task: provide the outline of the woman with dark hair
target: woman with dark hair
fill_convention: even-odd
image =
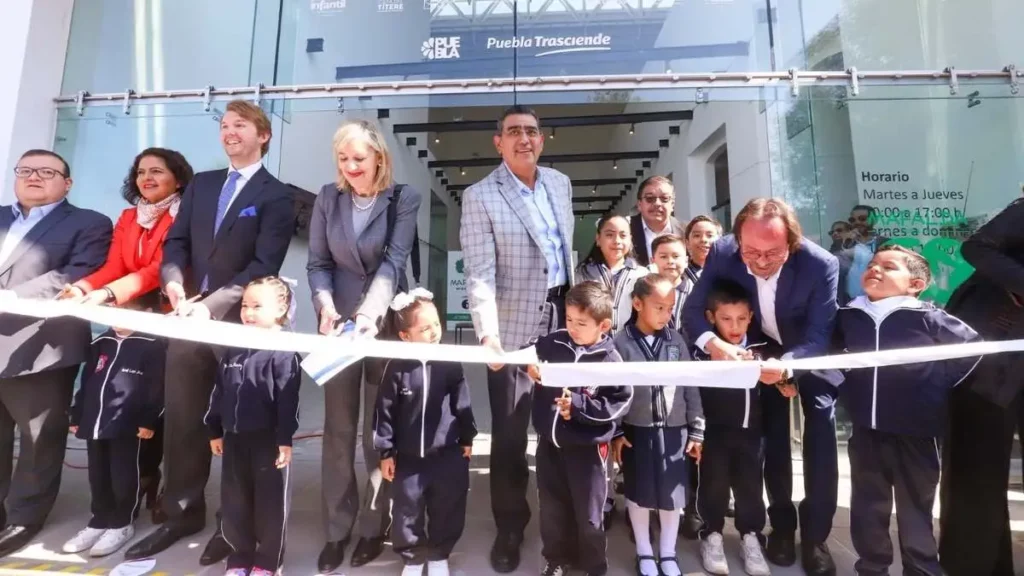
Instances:
[[[76,299],[82,303],[120,305],[159,289],[159,272],[162,259],[162,246],[177,212],[182,193],[193,176],[193,169],[180,152],[162,148],[148,148],[136,157],[122,185],[121,194],[132,207],[123,211],[114,229],[112,241],[106,263],[92,274],[65,288],[59,297]],[[154,523],[162,522],[158,493],[161,477],[160,466],[162,455],[162,420],[152,438],[142,443],[139,456],[140,493],[146,495],[146,507],[152,511]]]

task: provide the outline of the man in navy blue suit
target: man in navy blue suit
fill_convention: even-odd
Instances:
[[[837,309],[838,261],[832,254],[804,238],[793,210],[781,200],[762,198],[750,201],[737,215],[733,234],[720,239],[712,246],[701,277],[684,306],[684,322],[687,333],[696,337],[695,345],[717,359],[747,359],[749,353],[716,337],[704,314],[707,295],[718,278],[731,280],[746,287],[753,300],[762,333],[774,346],[773,357],[788,359],[824,355],[828,350]],[[805,497],[799,509],[803,569],[810,575],[835,575],[835,566],[826,544],[837,504],[838,464],[834,410],[838,388],[812,373],[798,374],[799,392],[805,415],[803,442]],[[765,482],[769,498],[769,516],[772,527],[767,546],[767,558],[776,565],[787,566],[795,564],[795,537],[798,515],[792,500],[792,461],[789,433],[789,402],[773,386],[762,389],[765,442]],[[761,372],[761,382],[772,385],[791,375],[768,365]]]

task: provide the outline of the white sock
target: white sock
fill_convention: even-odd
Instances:
[[[680,518],[680,514],[678,510],[659,510],[659,518],[661,526],[659,548],[660,558],[676,557],[676,543],[678,536]],[[662,572],[667,576],[679,576],[678,567],[677,563],[669,563],[666,565],[662,566]],[[664,571],[667,566],[670,571]]]
[[[626,507],[635,538],[637,555],[640,556],[654,556],[652,544],[650,540],[650,509],[644,508],[627,499],[626,502]],[[655,576],[660,573],[655,562],[651,560],[643,560],[640,564],[640,572],[645,575]]]

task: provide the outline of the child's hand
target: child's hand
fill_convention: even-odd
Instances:
[[[462,449],[463,457],[467,459],[468,460],[470,460],[472,455],[472,446],[463,446]]]
[[[292,446],[279,446],[279,453],[274,465],[279,469],[283,469],[289,465],[292,459]]]
[[[571,397],[563,396],[555,399],[555,403],[558,408],[558,412],[564,420],[569,420],[571,417],[571,411],[572,401]]]
[[[384,479],[390,482],[394,480],[395,472],[395,458],[385,458],[380,461],[380,469]]]
[[[767,385],[773,385],[777,384],[785,378],[785,369],[779,366],[779,360],[773,358],[769,358],[763,363],[761,368],[760,381]]]
[[[536,383],[540,383],[541,379],[540,371],[539,366],[535,365],[529,365],[526,371],[528,376]]]
[[[622,452],[624,448],[632,448],[632,445],[623,435],[612,440],[611,445],[613,460],[616,464],[622,465]]]
[[[687,442],[686,453],[694,459],[696,463],[700,463],[702,452],[702,443],[696,442],[691,440]]]
[[[213,455],[218,456],[223,456],[223,438],[218,438],[210,441],[210,445]]]
[[[76,425],[72,425],[70,426],[69,427],[69,432],[72,434],[77,434],[79,427]]]
[[[788,399],[792,398],[797,396],[797,389],[795,384],[789,383],[780,383],[777,387],[782,396]]]
[[[141,427],[140,427],[137,434],[138,438],[147,440],[153,438],[154,434],[153,430]]]

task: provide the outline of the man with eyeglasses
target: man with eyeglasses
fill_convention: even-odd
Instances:
[[[674,186],[668,178],[661,176],[652,176],[641,182],[637,195],[638,214],[631,217],[630,225],[637,264],[648,266],[651,260],[651,245],[656,237],[666,234],[674,234],[685,239],[685,229],[681,223],[672,216],[675,202]]]
[[[743,285],[751,296],[762,333],[772,344],[766,355],[784,359],[811,357],[827,354],[837,311],[838,263],[834,255],[806,239],[791,207],[779,199],[761,198],[750,201],[735,217],[734,234],[718,239],[708,254],[702,275],[684,305],[683,319],[688,334],[696,336],[695,345],[717,360],[751,359],[751,354],[716,337],[704,314],[707,297],[717,281],[724,278]],[[827,543],[837,505],[838,461],[834,412],[839,382],[828,382],[816,373],[797,374],[801,402],[804,410],[803,449],[805,495],[798,512],[792,501],[792,460],[789,425],[790,405],[774,385],[793,375],[769,363],[762,369],[760,381],[771,386],[761,388],[765,442],[765,484],[769,499],[768,513],[773,529],[767,540],[766,554],[770,562],[784,567],[795,563],[795,532],[800,521],[802,566],[808,575],[835,575],[835,567]]]
[[[493,140],[503,163],[481,181],[465,189],[460,234],[472,320],[480,343],[496,351],[515,350],[552,331],[564,327],[565,295],[573,280],[572,243],[573,234],[572,191],[569,177],[555,170],[537,166],[545,140],[535,111],[518,105],[504,111]],[[490,465],[491,506],[498,532],[490,557],[492,567],[499,573],[513,572],[518,567],[523,534],[531,514],[527,500],[529,474],[526,455],[533,385],[523,369],[515,366],[492,366],[487,375],[493,432]]]
[[[0,313],[0,455],[0,500],[6,503],[0,510],[0,556],[7,556],[28,544],[40,531],[58,495],[68,432],[68,411],[79,366],[85,360],[92,337],[89,324],[67,316],[42,320]],[[31,299],[53,299],[64,288],[98,269],[105,262],[113,232],[110,219],[94,211],[77,208],[65,200],[72,186],[69,165],[58,154],[45,150],[31,150],[23,154],[15,168],[15,204],[0,206],[0,289],[4,296]],[[12,461],[15,427],[19,432],[20,446],[16,467]]]

